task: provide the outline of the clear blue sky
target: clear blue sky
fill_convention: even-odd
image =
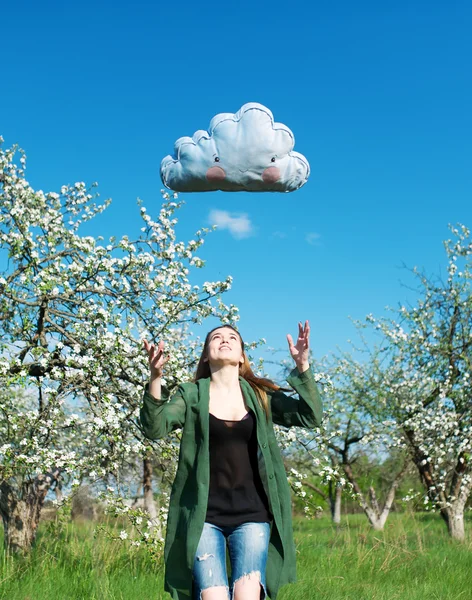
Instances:
[[[260,102],[271,109],[276,120],[290,126],[296,137],[295,149],[309,158],[312,176],[302,190],[289,194],[222,193],[184,194],[178,234],[188,240],[198,228],[208,225],[211,210],[227,211],[234,219],[246,214],[253,234],[237,240],[227,228],[210,235],[201,253],[208,266],[199,273],[203,281],[233,275],[234,287],[225,299],[240,306],[240,330],[247,340],[265,337],[270,346],[285,348],[285,333],[297,334],[297,320],[310,319],[314,354],[321,357],[355,336],[348,316],[363,318],[367,313],[382,314],[386,305],[392,306],[413,296],[400,282],[412,283],[402,264],[423,266],[428,272],[444,272],[443,239],[449,237],[448,223],[461,222],[472,227],[472,4],[468,2],[366,2],[257,2],[253,3],[175,2],[28,2],[2,5],[2,59],[0,91],[0,131],[7,147],[17,142],[28,154],[28,179],[35,188],[52,191],[67,183],[99,181],[101,197],[113,197],[112,205],[94,226],[94,235],[138,235],[141,224],[135,198],[141,197],[150,212],[160,204],[159,164],[178,138],[208,127],[210,119],[219,112],[236,112],[245,102]]]

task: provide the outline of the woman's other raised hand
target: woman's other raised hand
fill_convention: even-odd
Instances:
[[[291,355],[295,362],[299,371],[302,372],[309,368],[309,364],[308,360],[309,354],[309,343],[310,327],[307,319],[304,326],[299,321],[299,332],[297,342],[298,343],[294,344],[291,335],[287,333],[287,339]]]

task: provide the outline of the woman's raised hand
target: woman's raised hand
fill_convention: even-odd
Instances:
[[[300,321],[299,324],[299,332],[297,342],[298,343],[294,344],[291,335],[287,333],[287,338],[291,355],[295,362],[300,372],[305,371],[309,366],[308,360],[309,356],[309,342],[310,328],[308,320],[307,320],[304,327]]]
[[[151,373],[151,380],[158,379],[162,377],[163,369],[164,366],[170,358],[170,356],[164,356],[164,342],[160,341],[157,345],[150,343],[145,339],[143,341],[144,347],[148,354],[149,364],[150,369]]]

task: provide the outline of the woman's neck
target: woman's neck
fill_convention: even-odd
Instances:
[[[213,389],[216,389],[221,392],[228,392],[235,389],[239,389],[239,368],[232,365],[225,365],[215,368],[211,373],[211,380],[210,384]]]

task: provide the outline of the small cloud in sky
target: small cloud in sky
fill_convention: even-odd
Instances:
[[[229,213],[228,211],[218,210],[215,209],[209,212],[209,221],[220,229],[228,229],[232,236],[237,239],[242,239],[253,235],[254,229],[252,224],[247,214]]]
[[[278,238],[280,239],[284,239],[287,237],[287,233],[280,231],[275,231],[274,233],[273,231],[272,237]]]
[[[320,234],[314,232],[310,232],[306,234],[305,239],[308,244],[313,245],[320,245]]]

